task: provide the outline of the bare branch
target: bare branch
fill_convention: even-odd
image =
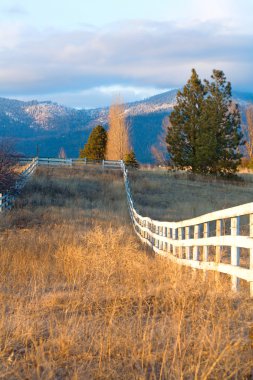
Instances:
[[[249,159],[252,160],[253,158],[253,106],[249,106],[246,111],[246,115],[247,125],[243,125],[243,130],[246,141],[245,148],[246,146],[246,151]]]
[[[16,174],[14,170],[16,164],[18,159],[18,156],[14,151],[12,143],[9,141],[4,140],[0,142],[0,193],[3,193],[11,189],[15,182],[16,178]]]
[[[109,116],[109,125],[107,147],[107,159],[112,160],[123,160],[125,155],[130,152],[129,126],[126,121],[125,110],[124,104],[121,99],[117,99],[115,103],[110,107]]]

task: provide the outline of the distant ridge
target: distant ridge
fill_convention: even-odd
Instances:
[[[109,107],[93,109],[76,109],[57,104],[49,100],[41,101],[34,100],[28,102],[14,99],[0,98],[0,138],[11,138],[15,140],[17,148],[20,152],[29,155],[35,155],[37,150],[37,145],[39,146],[40,154],[49,157],[57,156],[61,147],[63,146],[68,156],[78,157],[79,149],[83,147],[92,128],[98,124],[102,124],[107,127]],[[156,142],[161,129],[163,118],[169,115],[175,104],[178,89],[173,89],[156,95],[143,100],[127,103],[125,112],[131,126],[133,147],[136,151],[137,159],[142,162],[152,162],[152,156],[150,150],[151,146]],[[240,104],[243,110],[248,104],[253,103],[253,94],[249,93],[244,93],[235,91],[233,95],[236,102]]]

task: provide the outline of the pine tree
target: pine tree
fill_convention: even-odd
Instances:
[[[129,167],[137,169],[139,168],[139,164],[136,158],[135,154],[133,150],[130,151],[130,152],[126,154],[124,158],[124,162],[127,167]]]
[[[168,150],[171,158],[177,167],[182,168],[190,167],[194,173],[198,170],[198,154],[196,150],[197,146],[197,141],[199,138],[199,131],[201,127],[200,122],[200,118],[203,112],[205,93],[205,89],[194,68],[192,70],[192,74],[186,85],[184,87],[182,93],[180,90],[177,94],[177,103],[170,116],[170,123],[168,127],[168,133],[166,139],[168,146]]]
[[[220,70],[213,70],[212,78],[212,82],[205,80],[206,90],[208,94],[205,103],[205,111],[202,116],[203,131],[205,129],[205,135],[208,136],[205,141],[209,158],[209,162],[206,162],[206,169],[210,174],[230,175],[236,172],[237,166],[239,165],[242,156],[238,148],[245,143],[242,141],[243,135],[241,129],[241,119],[238,105],[232,101],[232,96],[231,83],[227,81],[224,73]]]
[[[105,159],[105,155],[107,139],[107,133],[105,129],[102,126],[98,125],[92,131],[89,137],[87,142],[84,147],[84,149],[80,150],[80,158],[87,158],[93,160],[101,160]]]
[[[177,95],[177,103],[170,117],[170,123],[166,140],[171,159],[177,167],[190,170],[195,173],[228,175],[234,173],[240,161],[241,155],[239,152],[239,147],[242,143],[242,135],[240,127],[240,115],[238,106],[233,103],[231,99],[231,84],[226,82],[226,78],[223,72],[215,69],[212,76],[213,82],[210,83],[205,80],[205,85],[202,84],[195,70],[193,68],[191,77],[182,91],[179,91]]]

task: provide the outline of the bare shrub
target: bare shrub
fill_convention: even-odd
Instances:
[[[170,125],[170,121],[168,117],[165,117],[162,124],[162,130],[160,134],[158,135],[158,139],[157,143],[151,146],[151,152],[157,164],[164,165],[168,166],[169,158],[167,147],[166,139],[168,128],[169,123]]]
[[[245,145],[248,159],[251,161],[253,160],[253,106],[249,106],[246,110],[246,115],[247,125],[243,125],[243,130],[246,142]]]
[[[107,145],[106,152],[107,150],[106,156],[108,160],[123,160],[126,154],[130,152],[129,130],[129,126],[126,121],[125,108],[123,103],[121,99],[117,99],[115,103],[110,107],[109,116],[109,125]]]
[[[14,169],[17,162],[18,157],[16,153],[15,153],[11,142],[6,141],[2,141],[1,143],[0,141],[0,192],[4,193],[5,192],[11,189],[15,182],[16,178],[16,174]]]

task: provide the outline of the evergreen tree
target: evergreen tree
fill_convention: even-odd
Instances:
[[[168,146],[168,150],[171,158],[177,167],[182,168],[190,167],[194,173],[198,171],[197,144],[197,140],[199,140],[199,131],[201,127],[201,116],[203,112],[205,93],[205,89],[195,70],[193,68],[191,77],[184,87],[182,92],[178,90],[177,97],[177,103],[170,116],[170,122],[168,128],[168,133],[166,138],[166,142]]]
[[[232,101],[232,96],[231,83],[226,81],[226,78],[222,70],[213,70],[212,78],[212,82],[205,80],[206,90],[208,94],[205,103],[205,111],[202,116],[203,132],[205,129],[205,135],[209,137],[205,139],[206,147],[205,149],[208,153],[209,161],[206,160],[206,170],[213,174],[229,175],[235,173],[242,156],[238,148],[245,143],[242,141],[243,135],[241,129],[241,119],[238,105]],[[203,141],[202,143],[202,151],[203,149]]]
[[[98,125],[92,131],[89,137],[87,142],[84,147],[84,149],[80,150],[80,158],[87,158],[93,160],[101,160],[105,159],[106,146],[107,140],[107,133],[105,129],[102,126]]]
[[[136,169],[139,168],[139,164],[137,160],[136,159],[136,158],[135,154],[133,150],[132,150],[124,156],[124,162],[127,167],[131,167]]]
[[[193,68],[191,77],[184,89],[177,94],[177,103],[170,117],[170,123],[166,140],[171,158],[177,167],[182,168],[186,168],[196,173],[228,175],[234,173],[240,161],[241,155],[239,151],[239,147],[242,143],[242,136],[240,124],[240,115],[238,106],[233,103],[231,99],[231,84],[227,82],[224,73],[218,70],[214,70],[211,84],[205,79],[205,85],[202,84],[195,70]]]

